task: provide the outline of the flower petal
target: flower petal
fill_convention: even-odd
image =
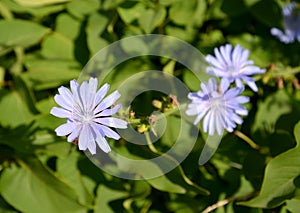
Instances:
[[[58,105],[59,104],[62,107],[68,110],[68,111],[72,111],[73,105],[72,101],[74,100],[72,99],[66,99],[64,96],[60,95],[56,95],[55,94],[54,99]]]
[[[50,114],[51,114],[57,117],[62,118],[70,118],[72,116],[72,112],[69,111],[65,109],[56,107],[53,107],[50,112]]]
[[[63,124],[56,128],[55,131],[58,136],[64,136],[69,134],[73,131],[75,127],[74,123],[67,123]]]
[[[111,117],[105,117],[103,118],[98,118],[94,119],[95,122],[106,125],[107,126],[117,128],[123,129],[127,128],[127,122],[123,120],[117,118]]]
[[[81,133],[80,131],[79,137],[78,146],[80,150],[86,150],[88,147],[92,155],[96,153],[96,147],[94,150],[92,146],[90,146],[90,142],[94,140],[93,137],[92,133],[89,126],[87,125],[83,125],[82,128]]]
[[[98,114],[96,115],[98,116],[102,116],[100,117],[106,116],[110,116],[118,112],[121,108],[122,107],[121,104],[119,104],[117,105],[111,109],[106,109],[101,112]]]
[[[110,85],[106,83],[107,84],[105,84],[100,88],[96,94],[95,99],[94,105],[96,106],[104,97],[107,93],[110,87]]]
[[[67,137],[67,141],[69,142],[73,142],[76,138],[78,138],[79,135],[82,128],[82,125],[79,124],[75,124],[75,127],[71,134]]]
[[[120,135],[118,134],[114,131],[107,127],[103,125],[101,125],[101,128],[105,135],[106,136],[110,138],[112,138],[116,140],[119,140],[120,139]]]
[[[98,137],[96,141],[101,150],[102,150],[106,153],[110,152],[111,150],[111,149],[107,141],[104,137],[100,137],[99,139]]]
[[[117,91],[115,91],[112,93],[104,99],[103,100],[96,108],[94,111],[95,115],[96,114],[105,109],[109,107],[116,102],[116,100],[120,97],[120,93]]]

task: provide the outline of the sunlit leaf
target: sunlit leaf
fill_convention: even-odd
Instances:
[[[56,177],[36,159],[31,158],[27,158],[25,163],[23,162],[21,167],[13,165],[3,171],[0,180],[0,191],[5,200],[17,209],[23,212],[43,212],[48,213],[64,211],[65,212],[86,212],[86,207],[79,204],[74,190]]]
[[[97,189],[96,205],[95,213],[103,213],[101,212],[110,213],[115,213],[113,205],[110,205],[110,201],[111,202],[118,199],[123,198],[127,195],[127,193],[123,191],[120,191],[109,188],[104,185],[99,185]]]
[[[157,27],[161,24],[162,24],[164,19],[166,15],[166,11],[164,8],[160,8],[155,10],[151,9],[147,9],[139,18],[139,22],[140,26],[146,33],[150,33]]]
[[[38,7],[52,4],[61,3],[67,2],[71,0],[14,0],[21,5],[25,6]]]
[[[292,198],[295,191],[296,187],[294,182],[296,177],[300,176],[300,148],[299,144],[300,140],[300,123],[298,123],[295,128],[294,131],[297,143],[296,147],[285,152],[277,156],[269,162],[266,168],[262,187],[259,195],[251,200],[250,201],[242,202],[240,204],[253,207],[268,208],[272,208],[278,206],[284,202],[288,199]]]
[[[0,45],[6,47],[14,47],[18,46],[27,47],[35,44],[41,41],[41,40],[49,31],[49,29],[36,23],[25,20],[19,20],[15,19],[13,20],[0,20],[0,31],[6,33],[1,33],[0,38]]]

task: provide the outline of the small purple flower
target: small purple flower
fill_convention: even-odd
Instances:
[[[127,128],[127,122],[110,116],[120,111],[121,105],[119,104],[111,108],[110,108],[120,96],[117,90],[105,98],[104,97],[107,93],[109,89],[109,85],[105,83],[97,92],[98,82],[97,78],[90,78],[89,82],[85,81],[80,85],[74,79],[70,83],[71,91],[63,86],[58,89],[59,94],[54,97],[55,100],[62,108],[54,107],[52,108],[50,113],[55,116],[61,118],[67,118],[67,123],[63,124],[57,128],[55,130],[58,136],[64,136],[68,135],[67,140],[68,142],[72,142],[76,139],[78,139],[78,145],[80,150],[84,150],[88,149],[92,154],[96,154],[96,142],[103,151],[107,153],[111,151],[110,147],[106,141],[105,136],[118,140],[120,137],[117,133],[108,127],[111,127],[123,129]]]
[[[234,81],[238,87],[243,87],[242,81],[245,81],[248,86],[257,93],[258,89],[253,78],[248,75],[259,74],[264,73],[266,69],[260,69],[259,67],[252,65],[255,63],[251,60],[248,60],[249,54],[249,50],[244,50],[239,44],[233,49],[232,44],[228,44],[220,47],[220,49],[216,48],[214,49],[215,57],[211,55],[206,55],[206,60],[211,66],[207,66],[207,73],[220,77],[227,79],[230,83]]]
[[[229,132],[232,132],[235,127],[239,124],[242,124],[243,120],[239,115],[247,115],[248,113],[247,109],[240,104],[243,104],[249,102],[249,98],[244,96],[238,96],[243,91],[244,87],[236,87],[229,89],[229,83],[226,79],[222,79],[220,85],[218,86],[214,78],[210,78],[208,83],[201,82],[201,90],[197,92],[189,93],[188,97],[192,102],[188,104],[188,108],[186,112],[187,115],[192,116],[196,115],[197,116],[194,122],[194,125],[198,124],[204,116],[203,125],[203,131],[209,133],[209,135],[213,135],[216,130],[219,135],[223,135],[223,129],[225,129]]]
[[[284,32],[277,28],[272,28],[271,30],[271,34],[275,36],[282,42],[287,44],[290,43],[294,42],[296,38],[299,42],[300,40],[300,13],[295,10],[297,10],[297,6],[295,2],[291,2],[291,3],[284,6],[282,12],[283,17],[284,21]]]

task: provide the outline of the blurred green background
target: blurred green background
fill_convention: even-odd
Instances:
[[[113,212],[174,213],[215,212],[219,213],[244,212],[258,213],[267,212],[299,212],[300,206],[299,184],[300,166],[300,149],[297,145],[300,141],[300,125],[295,125],[300,119],[298,74],[300,70],[300,43],[285,45],[269,34],[271,27],[284,28],[281,12],[282,6],[290,1],[268,0],[143,0],[138,1],[126,0],[0,0],[0,203],[0,212],[15,212],[44,213],[69,212],[108,213]],[[226,43],[239,44],[250,51],[250,57],[259,67],[268,69],[265,75],[255,76],[259,87],[258,93],[254,93],[248,89],[243,93],[251,97],[251,102],[246,106],[250,111],[244,122],[235,133],[226,134],[213,158],[203,166],[198,165],[198,159],[204,144],[205,136],[200,129],[198,141],[189,156],[182,164],[166,175],[150,180],[127,180],[114,177],[100,170],[73,144],[67,143],[65,137],[56,137],[54,129],[65,121],[49,115],[51,107],[56,106],[53,97],[60,85],[69,86],[69,81],[78,78],[82,69],[92,56],[102,48],[113,42],[129,36],[149,33],[170,35],[190,43],[204,54],[213,54],[213,49]],[[198,80],[181,65],[175,65],[164,59],[141,57],[119,67],[119,71],[114,73],[114,79],[124,79],[142,69],[166,69],[184,82],[192,92],[200,88]],[[157,146],[158,150],[165,151],[171,147],[178,131],[180,119],[176,116],[170,115],[166,135]],[[151,100],[156,99],[167,101],[159,94],[149,93],[138,97],[133,107],[138,115],[146,116],[152,109]],[[141,154],[139,148],[122,141],[110,141],[113,147],[144,159],[143,153],[148,153],[147,157],[156,156],[150,149],[145,149]],[[149,104],[147,112],[144,105],[145,101]],[[108,82],[115,88],[114,82]]]

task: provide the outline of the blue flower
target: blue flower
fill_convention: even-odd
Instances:
[[[284,32],[277,28],[272,28],[271,30],[271,34],[275,36],[282,42],[287,44],[290,43],[294,42],[296,38],[299,42],[300,40],[300,14],[296,11],[297,7],[296,3],[295,2],[291,2],[291,3],[284,6],[282,12],[283,17],[284,21]]]
[[[229,132],[232,132],[235,127],[239,124],[242,124],[243,120],[239,115],[247,115],[248,113],[247,109],[240,104],[243,104],[249,102],[249,98],[244,96],[238,96],[243,91],[244,87],[236,87],[229,89],[229,82],[223,79],[218,87],[215,78],[210,78],[208,83],[201,82],[201,90],[197,92],[188,93],[188,97],[192,102],[188,104],[186,114],[190,116],[197,116],[194,122],[194,125],[197,125],[203,117],[203,131],[209,133],[209,135],[213,135],[216,130],[219,135],[223,135],[223,129],[225,129]]]
[[[248,75],[265,73],[265,69],[260,69],[259,67],[252,65],[254,64],[252,60],[248,60],[249,54],[249,50],[244,50],[239,44],[233,49],[232,45],[228,44],[220,47],[220,51],[217,47],[214,50],[216,57],[207,54],[206,61],[211,65],[207,67],[207,73],[220,77],[227,79],[230,83],[234,81],[238,87],[243,87],[242,81],[245,81],[248,86],[254,91],[258,91],[258,89],[253,78]]]
[[[54,107],[52,108],[50,113],[55,116],[61,118],[67,118],[67,122],[55,129],[58,136],[64,136],[68,135],[67,140],[68,142],[72,142],[76,139],[78,139],[78,145],[80,150],[84,150],[88,149],[92,154],[96,154],[96,142],[103,151],[107,153],[111,151],[110,147],[106,141],[105,136],[118,140],[120,137],[116,132],[109,128],[110,127],[118,128],[122,129],[127,128],[127,122],[125,121],[111,116],[119,111],[122,106],[119,104],[111,108],[110,108],[120,96],[119,92],[116,91],[104,98],[109,89],[109,85],[105,83],[97,92],[98,82],[97,78],[90,78],[89,82],[85,81],[80,85],[74,79],[70,83],[71,91],[63,86],[58,89],[59,94],[54,97],[55,100],[62,108]]]

